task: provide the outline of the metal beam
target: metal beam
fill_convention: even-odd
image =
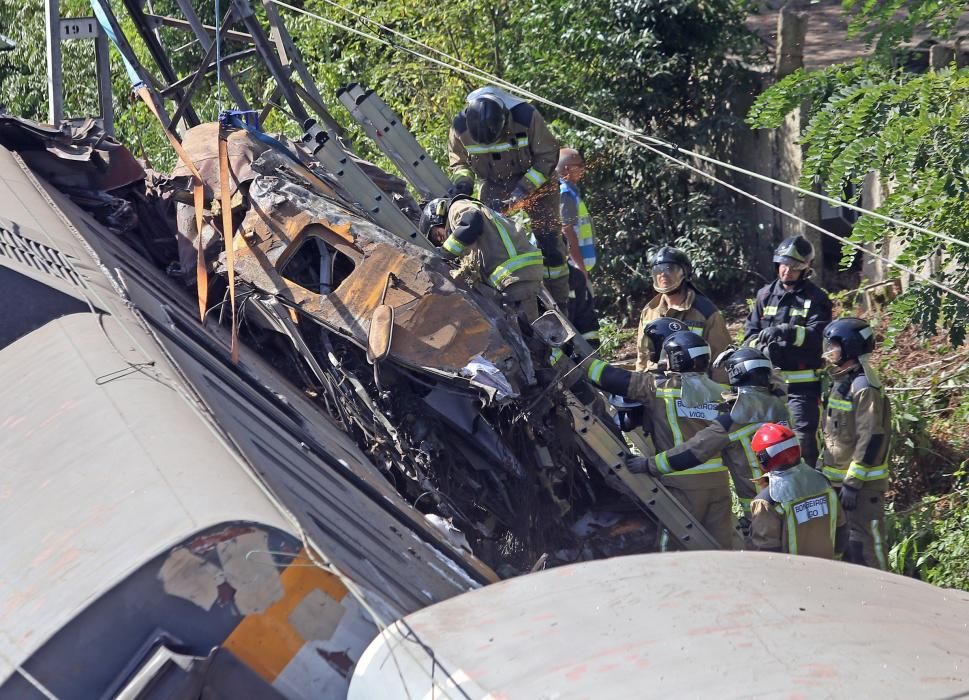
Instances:
[[[177,0],[179,6],[191,31],[195,34],[197,40],[203,51],[207,51],[213,42],[207,28],[201,21],[189,0]],[[223,81],[230,95],[240,109],[245,110],[251,109],[241,89],[229,73],[225,71]],[[222,30],[221,33],[224,41],[229,34],[236,33]],[[223,63],[229,58],[223,57]],[[251,43],[251,37],[248,37],[248,42]]]
[[[59,0],[45,0],[45,19],[47,47],[46,46],[48,86],[48,119],[51,124],[57,126],[63,117],[63,102],[62,63],[60,45],[60,23]]]
[[[151,23],[143,11],[138,0],[124,0],[124,4],[139,34],[144,41],[165,82],[170,85],[178,80],[178,76],[170,62],[166,50],[161,44],[155,34]],[[186,123],[191,127],[202,123],[188,99],[184,96],[180,96],[181,100],[176,113],[179,117],[174,117],[170,127],[176,128],[178,119],[184,114]]]

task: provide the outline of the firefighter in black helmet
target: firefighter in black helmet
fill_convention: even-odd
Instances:
[[[804,236],[798,235],[786,239],[776,248],[773,260],[777,268],[778,279],[760,289],[756,295],[755,305],[746,320],[744,344],[755,346],[766,353],[787,384],[788,402],[794,430],[801,442],[802,456],[809,465],[816,466],[818,458],[818,429],[820,416],[822,332],[831,320],[832,305],[827,293],[810,281],[814,250],[812,245]]]
[[[688,256],[682,250],[664,245],[652,256],[650,263],[653,286],[657,294],[643,309],[639,323],[637,369],[643,370],[653,368],[648,356],[643,328],[657,318],[666,317],[676,318],[686,324],[688,329],[700,335],[709,345],[715,358],[730,344],[730,338],[723,315],[708,298],[699,293],[691,281],[692,266]],[[715,369],[713,378],[722,383],[726,383],[726,377],[721,369]]]
[[[731,549],[733,526],[727,469],[718,454],[689,468],[680,470],[665,461],[665,453],[688,441],[717,417],[722,386],[709,378],[710,348],[699,335],[684,329],[669,334],[659,347],[651,342],[651,353],[659,362],[660,370],[632,372],[611,366],[599,360],[585,362],[586,376],[601,388],[609,392],[644,404],[645,429],[650,433],[657,452],[657,459],[635,458],[627,466],[634,472],[652,471],[693,516],[705,527],[722,548]],[[675,320],[659,320],[647,332],[656,332],[655,338],[682,323]]]
[[[477,177],[481,180],[480,200],[499,212],[523,207],[531,219],[533,232],[543,254],[545,269],[545,284],[562,311],[566,311],[569,295],[567,248],[562,234],[559,211],[559,187],[556,172],[559,155],[559,145],[538,110],[526,102],[494,87],[484,87],[469,94],[466,107],[454,118],[449,134],[449,166],[453,193],[471,195]]]
[[[522,315],[530,323],[538,317],[537,299],[542,279],[542,256],[514,223],[475,200],[463,195],[433,199],[425,205],[419,224],[419,231],[441,249],[445,257],[459,258],[476,249],[479,253],[481,279],[500,293],[504,303],[514,315]]]
[[[886,564],[884,517],[884,495],[888,485],[891,426],[891,407],[880,380],[869,360],[875,345],[873,332],[868,323],[858,318],[841,318],[830,323],[824,331],[823,357],[832,367],[830,371],[832,383],[826,398],[822,419],[824,446],[822,457],[822,471],[834,487],[840,487],[841,504],[846,512],[850,529],[850,538],[846,560],[884,569]]]
[[[693,437],[667,451],[663,457],[674,471],[693,468],[721,454],[730,473],[736,494],[746,516],[750,516],[750,502],[757,493],[753,480],[763,475],[760,466],[750,448],[751,437],[762,423],[771,422],[789,425],[790,421],[784,389],[774,382],[770,363],[762,353],[747,346],[722,355],[719,359],[728,376],[731,391],[723,393],[723,401],[714,420]]]

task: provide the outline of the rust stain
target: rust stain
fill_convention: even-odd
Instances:
[[[354,238],[351,233],[351,226],[350,222],[336,223],[332,223],[322,220],[319,223],[327,228],[337,235],[351,243],[354,243]]]
[[[7,484],[0,484],[0,500],[4,500],[8,499],[12,496],[13,492],[12,488]]]
[[[253,527],[243,526],[231,526],[219,532],[197,537],[188,543],[188,549],[194,554],[199,555],[214,550],[219,543],[235,539],[241,535],[250,533],[254,531]]]

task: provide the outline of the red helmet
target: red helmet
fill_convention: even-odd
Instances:
[[[788,426],[772,423],[765,423],[755,432],[751,441],[751,447],[765,473],[797,464],[801,458],[801,449],[796,435]]]

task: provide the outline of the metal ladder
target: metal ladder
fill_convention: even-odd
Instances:
[[[365,88],[356,82],[337,90],[337,96],[353,117],[382,150],[395,164],[402,174],[425,200],[445,195],[451,183],[446,175],[429,156],[410,131],[402,124],[401,120],[374,91]]]

